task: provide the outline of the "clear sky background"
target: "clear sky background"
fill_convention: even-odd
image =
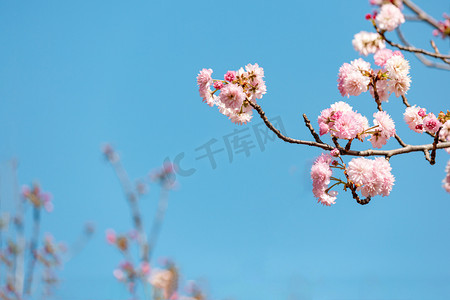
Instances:
[[[102,156],[100,147],[108,141],[117,149],[132,179],[143,178],[165,160],[184,153],[181,167],[196,170],[190,177],[178,176],[179,188],[171,193],[169,207],[154,257],[172,257],[178,265],[184,279],[200,280],[212,299],[261,300],[284,299],[448,299],[450,292],[450,196],[441,187],[445,165],[450,157],[444,150],[438,153],[436,166],[430,166],[419,153],[393,157],[391,161],[396,182],[390,197],[376,197],[366,206],[357,205],[349,193],[341,192],[334,207],[322,207],[312,195],[309,166],[320,151],[314,148],[287,144],[279,140],[267,142],[262,150],[257,142],[253,127],[261,122],[256,116],[248,126],[235,126],[216,110],[201,102],[196,85],[196,76],[201,68],[212,68],[216,79],[249,63],[257,63],[265,69],[267,93],[260,102],[269,117],[281,119],[288,136],[311,139],[300,114],[306,113],[317,128],[316,119],[321,110],[342,99],[336,87],[338,69],[343,64],[359,57],[351,45],[352,36],[362,30],[373,31],[364,15],[372,10],[367,1],[323,1],[318,3],[303,1],[112,1],[0,1],[0,147],[2,206],[11,206],[9,161],[16,157],[19,162],[19,183],[29,184],[36,180],[54,196],[55,212],[43,216],[43,232],[52,232],[57,240],[75,241],[85,221],[93,220],[98,232],[83,251],[64,266],[56,299],[73,300],[127,299],[127,291],[111,274],[122,259],[105,241],[104,232],[108,227],[124,232],[131,228],[130,214],[117,178]],[[410,103],[422,106],[435,113],[449,108],[449,72],[428,69],[407,53],[411,63],[412,86],[407,95]],[[431,143],[429,136],[411,133],[402,119],[403,105],[394,95],[384,107],[396,121],[397,131],[409,144]],[[223,140],[237,129],[254,143],[249,155],[234,152],[231,160]],[[423,24],[406,24],[403,29],[410,42],[427,49],[432,28]],[[159,189],[153,187],[141,203],[147,229],[154,214]],[[352,106],[370,119],[376,107],[368,95],[347,99]],[[437,18],[450,9],[448,1],[416,1],[419,5]],[[205,153],[195,150],[213,139],[217,141],[211,147],[223,150],[215,155],[217,166],[214,170],[207,158],[195,159]],[[448,41],[437,41],[443,53],[448,52]],[[389,142],[385,149],[397,147],[396,142]],[[356,144],[362,150],[371,143]]]

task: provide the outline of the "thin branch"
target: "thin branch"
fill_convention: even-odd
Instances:
[[[321,140],[319,136],[315,131],[311,124],[310,120],[307,118],[306,114],[303,114],[304,121],[306,126],[310,131],[316,142],[319,143],[324,144],[322,140]]]
[[[422,63],[428,67],[440,69],[445,70],[449,70],[450,72],[450,66],[443,64],[436,63],[424,57],[424,55],[418,53],[414,53],[414,54]],[[409,47],[411,46],[404,36],[400,29],[400,27],[397,27],[396,30],[397,35],[400,40],[404,45]],[[431,45],[435,45],[434,43]]]
[[[437,21],[426,13],[414,3],[412,1],[408,0],[403,0],[403,4],[413,11],[420,19],[426,22],[432,26],[437,29],[439,29],[439,25],[438,21]]]
[[[334,149],[335,148],[325,143],[311,142],[313,141],[307,141],[295,139],[285,136],[276,128],[274,126],[268,119],[265,115],[265,113],[259,105],[250,101],[248,101],[248,102],[259,114],[261,118],[269,129],[277,135],[277,137],[286,142],[294,144],[299,144],[317,147],[330,151]]]
[[[433,165],[435,164],[436,152],[436,147],[439,141],[439,134],[442,127],[440,127],[436,133],[435,136],[433,144],[433,146],[431,154],[430,164]]]
[[[407,96],[401,95],[403,102],[405,105],[405,106],[410,107],[411,107],[411,106],[408,101],[406,97]]]
[[[133,190],[132,185],[127,173],[121,163],[119,159],[110,159],[107,154],[108,160],[112,166],[122,186],[131,209],[132,215],[133,224],[138,232],[138,240],[140,247],[140,255],[142,260],[149,263],[148,254],[148,245],[145,233],[143,227],[142,220],[137,200],[137,196]]]
[[[162,226],[165,214],[168,204],[168,190],[164,187],[162,186],[156,214],[153,220],[153,222],[149,236],[148,251],[149,260],[151,260],[152,255]]]
[[[423,49],[417,48],[410,46],[404,46],[400,44],[396,43],[393,42],[385,37],[385,31],[380,30],[376,24],[377,23],[373,22],[373,25],[378,34],[390,45],[399,49],[402,50],[414,53],[419,53],[423,54],[443,60],[445,63],[450,64],[450,55],[445,55],[431,52]]]
[[[25,294],[29,295],[31,294],[31,290],[33,279],[34,269],[37,258],[36,253],[39,236],[40,222],[40,207],[33,205],[33,231],[31,239],[30,248],[29,255],[30,253],[30,258],[26,274],[25,284],[24,288]]]
[[[425,158],[427,161],[431,163],[430,153],[429,150],[424,150],[423,153],[424,151]]]

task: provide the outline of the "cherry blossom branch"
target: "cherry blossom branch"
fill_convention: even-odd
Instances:
[[[137,201],[138,198],[136,194],[133,190],[131,182],[126,171],[117,156],[113,157],[110,155],[116,155],[110,146],[106,146],[104,152],[108,160],[112,166],[122,186],[131,209],[132,215],[133,224],[136,229],[138,233],[138,239],[140,246],[140,255],[142,260],[149,263],[148,246],[146,236],[143,229],[142,220],[139,208]]]
[[[409,0],[403,0],[403,4],[413,11],[417,16],[420,19],[426,22],[432,26],[437,29],[439,29],[439,25],[438,21],[437,21],[416,5],[416,4]]]
[[[399,148],[390,150],[378,150],[370,149],[359,151],[353,150],[339,149],[341,155],[358,156],[364,157],[371,156],[383,156],[389,158],[397,155],[415,152],[423,152],[427,150],[437,149],[441,149],[450,148],[450,142],[442,142],[435,144],[413,145],[407,145],[404,147]],[[295,139],[285,136],[277,129],[274,126],[268,119],[261,107],[258,104],[251,102],[248,103],[257,111],[261,118],[269,129],[277,135],[277,137],[286,142],[296,144],[306,145],[320,148],[325,150],[330,151],[334,149],[334,147],[325,143],[319,143],[311,141],[307,141]]]
[[[33,278],[34,269],[36,261],[36,253],[39,235],[40,223],[40,209],[37,205],[33,205],[33,231],[31,239],[30,248],[29,255],[30,253],[30,259],[27,270],[26,275],[25,284],[24,288],[25,294],[29,295],[31,294],[31,290]]]
[[[423,49],[417,48],[410,46],[404,46],[400,44],[396,43],[393,42],[385,37],[385,31],[379,29],[375,22],[373,22],[373,25],[378,34],[390,45],[404,51],[415,53],[419,53],[423,54],[443,60],[446,64],[450,64],[450,55],[444,55],[439,53],[433,52],[428,51]]]
[[[445,70],[449,70],[450,72],[450,66],[443,64],[436,63],[432,61],[425,58],[424,55],[418,53],[414,53],[415,56],[425,65],[429,67],[434,68]],[[401,42],[406,46],[410,47],[411,45],[406,39],[403,34],[399,27],[397,27],[396,30],[397,35]],[[432,46],[435,45],[433,41],[430,42],[433,42]],[[435,51],[437,50],[436,48]]]
[[[323,149],[326,150],[330,151],[335,148],[323,142],[317,142],[307,141],[295,139],[285,136],[276,128],[274,126],[268,119],[265,114],[265,113],[259,105],[250,101],[247,102],[257,111],[261,118],[269,129],[277,135],[277,137],[286,142],[294,144],[299,144],[318,147]],[[307,119],[309,121],[306,117],[305,121],[305,123]]]
[[[149,251],[148,258],[150,262],[153,252],[154,248],[162,226],[165,214],[168,204],[168,190],[162,186],[158,203],[157,211],[155,216],[153,222],[149,236],[149,240],[148,247]]]

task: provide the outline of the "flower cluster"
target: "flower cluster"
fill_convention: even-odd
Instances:
[[[355,138],[362,139],[365,131],[369,127],[367,118],[352,110],[352,107],[347,103],[340,101],[332,104],[330,108],[323,110],[318,118],[318,121],[321,135],[328,133],[337,138],[351,140]]]
[[[391,167],[388,161],[382,157],[378,157],[373,160],[360,157],[351,160],[349,164],[347,173],[350,181],[356,185],[358,192],[359,190],[364,197],[372,197],[378,195],[388,196],[391,190],[395,180],[394,176],[391,173]]]
[[[145,262],[141,262],[136,268],[130,261],[124,261],[120,263],[118,268],[113,271],[113,275],[117,280],[126,284],[130,292],[133,292],[136,286],[136,281],[141,278],[148,278],[150,271],[150,267],[149,263]]]
[[[450,36],[450,16],[444,13],[443,15],[444,19],[444,21],[439,21],[438,24],[438,29],[433,30],[433,34],[434,36],[438,36],[441,35],[442,39],[444,39],[449,36]]]
[[[438,119],[433,113],[426,113],[426,109],[413,105],[412,107],[407,107],[404,113],[404,119],[410,129],[418,133],[422,133],[426,131],[432,134],[434,134],[442,127],[442,123]]]
[[[27,199],[37,208],[39,208],[44,207],[47,212],[49,212],[53,211],[54,206],[51,200],[52,199],[52,195],[51,194],[46,192],[42,192],[39,185],[38,184],[34,184],[32,188],[26,185],[22,186],[22,196],[26,199]]]
[[[311,178],[313,182],[313,193],[320,203],[327,206],[331,206],[331,204],[335,204],[336,197],[337,193],[336,191],[328,191],[328,187],[332,173],[330,165],[332,161],[331,155],[327,154],[321,154],[315,161],[311,169]]]
[[[255,103],[257,99],[261,99],[266,92],[266,86],[264,80],[264,70],[257,64],[253,65],[249,64],[237,71],[228,71],[224,76],[224,80],[216,80],[211,77],[212,69],[202,69],[197,77],[197,83],[199,87],[199,93],[203,100],[211,107],[216,105],[221,113],[228,117],[232,122],[240,125],[249,122],[252,117],[252,108],[248,101]],[[211,84],[214,88],[214,91],[211,90]],[[215,95],[219,92],[219,96]]]
[[[374,127],[372,135],[369,141],[371,141],[373,147],[380,148],[387,143],[387,140],[395,135],[396,131],[394,122],[388,114],[384,111],[379,111],[374,114]]]
[[[376,19],[378,26],[381,30],[392,31],[396,28],[401,24],[405,22],[405,19],[401,11],[396,5],[389,3],[382,5],[379,13],[377,14]]]
[[[378,33],[366,32],[367,31],[362,31],[354,35],[354,38],[352,42],[354,49],[362,55],[366,56],[369,54],[373,54],[380,50],[386,48],[385,43]]]
[[[338,88],[342,96],[357,96],[364,92],[368,90],[368,87],[371,81],[370,78],[371,72],[370,63],[364,61],[363,59],[359,58],[360,59],[353,60],[350,64],[344,63],[339,70],[338,79]]]
[[[372,96],[382,101],[388,101],[389,96],[393,93],[398,97],[406,94],[410,87],[411,81],[409,74],[410,67],[408,62],[399,51],[393,51],[389,49],[379,49],[374,56],[375,64],[383,68],[380,70],[373,70],[369,63],[360,58],[349,63],[345,63],[340,67],[338,77],[338,88],[342,96],[359,96],[360,94],[369,90]],[[376,95],[373,87],[376,87]]]
[[[35,252],[36,259],[42,264],[43,268],[43,273],[42,278],[44,285],[44,292],[48,297],[52,294],[54,286],[59,282],[58,276],[56,270],[62,266],[62,254],[67,253],[67,247],[65,243],[56,243],[52,235],[46,234],[44,241],[43,247]]]
[[[148,280],[150,284],[155,288],[155,294],[163,295],[163,299],[169,299],[173,300],[179,298],[177,293],[179,276],[178,271],[174,263],[168,260],[164,263],[165,265],[164,269],[157,269],[153,270]]]

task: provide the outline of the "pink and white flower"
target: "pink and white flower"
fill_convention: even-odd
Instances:
[[[338,88],[342,96],[357,96],[364,92],[368,90],[368,86],[370,83],[370,78],[367,73],[370,73],[370,63],[364,61],[363,59],[359,58],[359,59],[352,61],[351,64],[344,63],[341,67],[339,71],[338,78]]]
[[[439,129],[442,125],[441,123],[436,117],[433,113],[429,113],[428,115],[423,118],[423,124],[424,130],[430,133],[435,134]]]
[[[422,108],[415,105],[411,107],[407,107],[403,115],[405,121],[410,129],[418,133],[423,133],[424,129],[423,124],[423,118],[421,114],[425,113],[426,110]]]
[[[382,146],[386,144],[387,140],[395,135],[396,131],[394,122],[388,114],[384,111],[380,111],[373,114],[374,118],[374,125],[378,125],[378,127],[374,129],[375,133],[374,132],[369,140],[371,142],[373,147],[377,148],[381,148]]]
[[[246,96],[241,86],[236,84],[231,83],[226,85],[221,89],[221,92],[219,96],[219,100],[228,108],[233,109],[239,109],[242,105],[246,97]]]
[[[357,186],[357,190],[365,197],[372,197],[377,195],[388,196],[393,186],[395,179],[391,172],[391,167],[388,161],[381,157],[376,158],[373,160],[360,157],[351,160],[348,167],[348,175],[350,180]]]
[[[324,153],[316,159],[311,169],[311,178],[313,181],[313,195],[317,198],[319,203],[321,203],[326,206],[330,206],[335,203],[337,192],[334,191],[326,192],[332,173],[331,169],[330,164],[332,160],[331,156]]]
[[[401,24],[405,22],[405,19],[400,9],[396,6],[392,4],[385,4],[381,6],[380,13],[376,16],[376,21],[378,25],[381,30],[392,31],[396,28]]]
[[[370,54],[374,53],[381,49],[385,48],[385,44],[384,40],[380,37],[378,33],[362,31],[356,34],[355,34],[352,42],[353,48],[357,51],[362,55],[366,56]]]

